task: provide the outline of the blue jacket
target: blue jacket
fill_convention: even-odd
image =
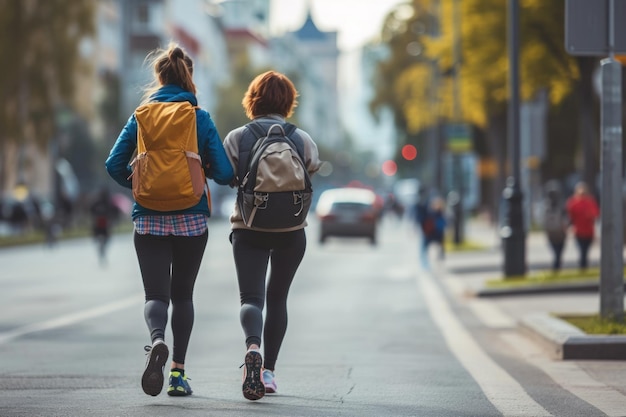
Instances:
[[[202,109],[196,109],[196,115],[198,138],[198,148],[202,161],[203,166],[210,165],[206,172],[208,177],[213,179],[217,184],[226,185],[230,183],[234,176],[233,170],[213,121],[207,111]],[[127,188],[132,188],[132,182],[130,178],[132,170],[129,164],[137,147],[137,122],[133,113],[122,130],[110,152],[105,164],[108,174],[120,185]],[[169,102],[187,101],[196,106],[197,100],[194,94],[175,85],[164,85],[150,97],[150,101]],[[133,207],[132,218],[147,215],[180,214],[203,214],[210,216],[206,193],[198,204],[188,209],[170,212],[161,212],[148,209],[135,202]]]

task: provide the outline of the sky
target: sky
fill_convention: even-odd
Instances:
[[[379,125],[374,123],[366,109],[366,105],[360,102],[364,99],[359,94],[359,86],[361,82],[360,65],[360,49],[366,43],[379,37],[384,18],[398,5],[408,0],[271,0],[270,21],[272,35],[279,35],[284,32],[298,30],[304,24],[309,4],[314,22],[321,31],[338,31],[338,44],[341,54],[338,61],[340,101],[340,109],[344,126],[358,141],[363,148],[373,150],[382,158],[387,158],[393,151],[392,141],[393,129],[387,124]]]
[[[379,36],[384,17],[397,5],[407,0],[271,0],[270,20],[272,33],[276,34],[299,29],[304,22],[309,4],[314,21],[321,31],[338,31],[338,48],[343,51],[350,51],[358,48],[368,41]]]

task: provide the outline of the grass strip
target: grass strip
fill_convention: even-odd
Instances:
[[[530,272],[524,276],[503,277],[489,280],[485,282],[486,287],[491,288],[512,288],[528,286],[564,284],[570,283],[599,282],[600,272],[599,268],[590,268],[584,271],[576,269],[563,270],[556,273],[550,270],[543,270]]]
[[[626,322],[607,318],[602,318],[599,314],[587,315],[580,315],[569,314],[565,315],[555,315],[555,316],[575,326],[587,334],[596,335],[626,335]]]

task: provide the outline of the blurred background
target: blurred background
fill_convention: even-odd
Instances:
[[[39,230],[69,230],[86,225],[91,200],[104,186],[112,189],[119,212],[129,215],[130,193],[108,180],[103,164],[117,135],[140,101],[143,86],[150,82],[151,70],[143,60],[151,50],[177,41],[192,57],[199,101],[211,114],[222,136],[247,121],[240,102],[249,82],[260,72],[273,68],[290,76],[300,93],[299,105],[292,120],[315,138],[325,165],[313,181],[316,192],[348,185],[373,189],[382,200],[390,198],[406,208],[414,206],[420,189],[459,205],[462,216],[483,216],[494,223],[500,221],[503,188],[511,169],[507,124],[509,101],[509,61],[507,49],[507,2],[500,0],[384,0],[377,1],[327,0],[0,0],[0,175],[0,235],[17,235]],[[520,50],[520,164],[526,226],[539,223],[545,183],[558,183],[568,195],[577,181],[584,179],[599,196],[600,94],[599,57],[569,55],[565,48],[565,0],[519,0]],[[232,204],[232,189],[215,186],[213,192],[215,217],[227,216]],[[354,40],[348,35],[360,31],[364,37]]]

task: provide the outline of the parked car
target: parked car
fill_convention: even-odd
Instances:
[[[361,188],[346,188],[327,189],[320,196],[316,208],[316,214],[320,221],[319,242],[324,243],[328,237],[363,237],[368,238],[371,244],[376,244],[377,226],[378,219],[376,203],[377,197],[373,191]]]

